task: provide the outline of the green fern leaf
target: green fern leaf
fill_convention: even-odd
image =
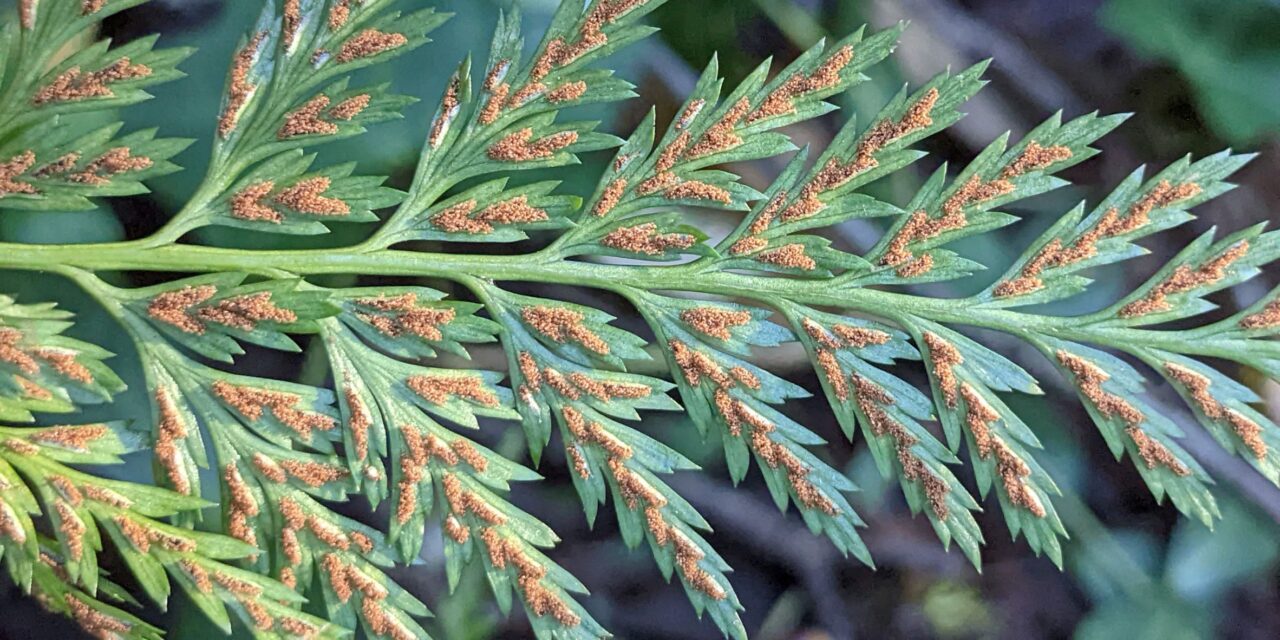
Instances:
[[[427,606],[391,577],[393,569],[438,552],[451,591],[472,566],[505,614],[518,602],[539,639],[608,638],[582,582],[551,557],[559,536],[511,490],[543,478],[516,458],[520,435],[541,472],[567,474],[591,526],[610,501],[625,545],[647,546],[658,568],[726,637],[747,638],[729,564],[714,548],[709,525],[671,478],[702,470],[647,427],[650,411],[685,412],[703,437],[722,446],[729,479],[739,484],[755,465],[780,511],[793,504],[810,531],[871,566],[851,494],[857,487],[825,451],[821,424],[800,424],[795,406],[820,389],[845,437],[867,448],[881,476],[900,485],[907,508],[980,568],[982,499],[998,507],[1012,536],[1063,567],[1068,533],[1036,427],[1012,411],[1014,394],[1044,394],[1037,369],[979,338],[993,330],[1034,347],[1077,395],[1115,458],[1129,460],[1157,499],[1210,526],[1221,514],[1206,470],[1184,445],[1175,419],[1149,398],[1150,380],[1169,384],[1216,442],[1280,485],[1280,432],[1233,370],[1246,367],[1280,380],[1280,289],[1216,317],[1217,294],[1257,276],[1280,257],[1280,235],[1257,226],[1198,236],[1135,289],[1089,313],[1062,316],[1050,305],[1085,293],[1097,269],[1146,254],[1139,241],[1192,220],[1191,209],[1232,189],[1226,180],[1252,157],[1228,152],[1174,162],[1148,179],[1139,169],[1092,209],[1081,203],[1058,218],[996,279],[971,296],[943,299],[913,285],[973,278],[983,267],[960,244],[1018,222],[1009,205],[1068,185],[1058,174],[1088,159],[1125,116],[1051,116],[1016,143],[1001,135],[958,171],[942,164],[904,203],[870,195],[868,187],[926,157],[912,146],[952,126],[983,84],[986,62],[900,90],[864,124],[849,118],[825,149],[797,148],[787,128],[832,113],[831,98],[868,80],[864,73],[891,54],[905,25],[816,44],[780,70],[764,63],[729,90],[713,57],[668,125],[653,110],[621,138],[561,111],[634,98],[633,86],[597,64],[655,31],[642,22],[663,0],[562,1],[538,44],[526,46],[519,12],[501,13],[483,67],[461,58],[434,110],[415,172],[400,191],[348,164],[321,163],[316,148],[400,116],[414,100],[358,73],[422,46],[448,16],[427,9],[402,13],[396,0],[268,0],[231,59],[207,173],[166,226],[140,241],[79,245],[0,244],[0,268],[59,273],[97,300],[135,346],[150,414],[126,423],[0,427],[0,559],[13,583],[94,635],[154,640],[163,632],[134,613],[136,592],[162,608],[178,590],[217,628],[267,638],[426,638]],[[24,0],[0,39],[0,207],[37,210],[88,209],[96,198],[141,194],[187,144],[147,129],[122,134],[115,111],[147,99],[191,51],[157,48],[154,36],[117,46],[89,35],[95,22],[145,0]],[[69,336],[69,313],[0,295],[0,422],[31,423],[109,401],[125,388],[101,348]],[[372,227],[358,244],[284,250],[278,234],[317,235],[344,221]],[[156,487],[102,477],[91,468],[150,447]],[[569,194],[558,179],[586,153],[617,148],[588,194]],[[183,243],[189,232],[218,225],[265,238],[254,251]],[[880,218],[886,232],[860,252],[825,237],[823,228]],[[258,376],[257,348],[304,354],[297,380]],[[789,155],[772,184],[750,186],[734,172],[742,163]],[[800,355],[818,381],[812,390],[785,378],[764,352]],[[106,272],[188,273],[139,286],[106,284]],[[627,308],[619,314],[567,294],[570,286],[608,293]],[[339,504],[359,493],[385,516],[358,518]],[[118,555],[127,575],[116,584],[98,562]],[[725,221],[699,229],[692,208]],[[493,428],[521,424],[496,446]]]

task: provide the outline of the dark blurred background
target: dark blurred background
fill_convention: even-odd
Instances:
[[[1049,399],[1011,398],[1047,447],[1038,457],[1064,490],[1056,504],[1070,533],[1063,572],[1011,539],[993,498],[979,518],[987,541],[984,570],[978,574],[957,551],[944,552],[924,518],[912,518],[897,487],[881,481],[864,446],[846,443],[821,402],[793,404],[787,411],[831,441],[827,454],[863,489],[851,501],[870,525],[863,533],[879,567],[874,571],[840,556],[823,540],[809,535],[796,515],[780,516],[757,478],[733,489],[716,450],[703,444],[685,419],[650,415],[641,427],[705,466],[706,474],[683,473],[672,482],[717,529],[710,539],[736,571],[731,577],[745,606],[745,626],[759,640],[878,638],[1280,638],[1280,585],[1277,575],[1280,491],[1189,423],[1166,388],[1153,387],[1153,399],[1189,426],[1185,443],[1218,481],[1223,518],[1212,532],[1155,502],[1132,467],[1112,459],[1087,417],[1034,354],[996,336],[981,336],[1043,377]],[[1280,0],[672,0],[651,18],[664,31],[611,62],[640,88],[641,98],[595,114],[614,134],[630,131],[652,103],[667,120],[714,53],[730,86],[769,56],[781,64],[824,37],[845,35],[864,23],[880,29],[906,18],[912,23],[897,54],[871,72],[873,80],[836,99],[843,110],[790,130],[798,142],[824,146],[852,112],[868,119],[903,82],[918,84],[937,72],[994,57],[987,88],[968,105],[966,120],[920,145],[932,155],[871,189],[880,197],[904,205],[925,174],[947,161],[957,168],[1007,129],[1017,137],[1061,108],[1068,117],[1097,109],[1135,115],[1100,145],[1106,153],[1066,173],[1078,185],[1011,207],[1026,221],[960,246],[999,273],[1037,233],[1082,198],[1094,202],[1144,162],[1156,169],[1189,152],[1200,156],[1226,147],[1262,153],[1237,179],[1242,188],[1200,209],[1204,219],[1158,236],[1153,256],[1166,256],[1213,224],[1229,231],[1279,215],[1280,191]],[[154,182],[152,195],[104,203],[97,211],[57,214],[0,213],[0,240],[32,242],[104,241],[145,236],[174,212],[201,177],[228,59],[261,4],[253,0],[157,0],[109,19],[102,31],[119,42],[161,31],[163,44],[200,47],[182,67],[191,77],[157,89],[157,99],[124,112],[130,127],[157,126],[162,134],[202,139],[177,158],[187,171]],[[719,638],[713,624],[698,621],[679,586],[665,584],[645,550],[626,551],[607,516],[591,531],[586,525],[561,460],[550,454],[539,469],[549,480],[515,490],[514,502],[551,524],[564,540],[551,554],[592,589],[586,606],[620,638]],[[362,172],[387,174],[395,187],[406,184],[446,77],[468,51],[483,53],[498,10],[511,4],[500,0],[405,0],[458,13],[425,48],[365,75],[394,81],[398,90],[424,99],[398,120],[353,141],[322,148],[322,161],[359,160]],[[531,637],[522,616],[500,617],[478,571],[468,576],[454,595],[447,595],[440,551],[429,543],[419,566],[393,572],[438,614],[427,626],[439,640]],[[55,300],[82,314],[75,332],[123,354],[113,362],[127,379],[140,380],[136,360],[114,325],[65,282],[0,271],[0,289],[25,301]],[[0,638],[75,637],[75,628],[42,613],[6,583],[0,590]],[[311,348],[301,358],[253,350],[241,362],[255,374],[325,383],[322,358]],[[1146,257],[1102,274],[1088,296],[1060,310],[1074,314],[1101,306],[1154,271],[1159,257]],[[214,632],[180,596],[161,619],[173,638],[203,638]],[[814,374],[794,350],[757,354],[793,381],[817,390]],[[592,155],[581,168],[559,173],[566,192],[588,193],[607,155]],[[516,427],[491,423],[479,438],[519,459],[528,460]],[[1270,272],[1216,299],[1228,311],[1247,305],[1276,283]],[[883,229],[863,220],[831,231],[849,247],[868,248]],[[536,39],[557,2],[525,0],[526,32]],[[349,225],[322,239],[284,239],[290,246],[348,243],[366,231]],[[1248,371],[1234,371],[1268,398],[1272,415],[1280,414],[1280,388]],[[121,396],[111,410],[146,420],[146,400],[136,388]],[[768,184],[778,162],[732,167],[757,189]],[[923,289],[931,295],[964,295],[988,284],[981,274],[968,282]],[[243,244],[246,239],[211,229],[194,241]],[[618,301],[583,292],[577,298],[624,315]],[[141,458],[119,475],[146,480],[148,464]],[[478,366],[500,368],[499,354],[477,350]],[[369,517],[358,499],[343,511]],[[706,225],[722,229],[726,220],[709,215]],[[156,275],[120,277],[139,284]]]

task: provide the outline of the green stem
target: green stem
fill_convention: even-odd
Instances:
[[[278,251],[271,252],[182,245],[153,246],[148,241],[84,245],[29,245],[0,243],[0,267],[68,273],[68,268],[90,271],[163,271],[186,272],[235,271],[288,273],[303,276],[337,274],[431,277],[462,281],[473,278],[497,281],[534,282],[586,287],[619,292],[629,287],[649,291],[684,291],[751,299],[771,304],[781,300],[854,310],[880,316],[917,315],[940,323],[974,326],[1025,335],[1038,335],[1111,345],[1156,347],[1183,353],[1211,356],[1221,355],[1211,340],[1190,344],[1160,331],[1127,329],[1122,339],[1103,329],[1091,327],[1072,317],[1050,316],[977,306],[967,300],[924,297],[877,289],[833,287],[829,281],[765,277],[705,270],[699,265],[690,264],[655,268],[565,261],[540,253],[512,256],[430,253],[356,248]]]
[[[92,272],[73,266],[62,266],[49,270],[66,277],[76,283],[84,291],[97,301],[111,316],[124,323],[125,310],[119,297],[112,293],[113,287],[102,280]]]

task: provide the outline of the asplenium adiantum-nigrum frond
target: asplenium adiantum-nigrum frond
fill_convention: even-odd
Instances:
[[[640,22],[661,0],[564,1],[537,47],[526,48],[515,12],[502,15],[483,67],[463,59],[438,104],[411,184],[400,192],[346,164],[319,166],[311,149],[399,115],[411,99],[350,75],[422,45],[447,16],[392,0],[270,0],[231,60],[208,173],[181,210],[155,235],[128,243],[0,246],[0,267],[60,273],[84,289],[117,319],[137,347],[152,412],[117,423],[32,428],[19,423],[109,400],[124,387],[99,347],[64,336],[70,315],[49,305],[0,297],[0,420],[0,475],[0,553],[12,581],[99,637],[154,638],[163,633],[127,610],[137,590],[162,607],[176,587],[224,631],[234,617],[257,636],[420,638],[426,607],[387,576],[387,568],[412,561],[437,525],[451,586],[469,563],[480,563],[503,610],[519,601],[539,638],[606,637],[583,603],[584,585],[546,555],[555,532],[506,498],[511,483],[540,476],[467,437],[480,417],[520,423],[535,464],[546,446],[561,447],[588,521],[610,502],[627,545],[648,547],[660,568],[727,637],[746,637],[728,567],[706,538],[707,522],[665,480],[694,464],[642,430],[639,420],[651,411],[686,411],[705,437],[720,440],[734,482],[758,468],[781,510],[793,505],[813,532],[870,565],[846,475],[823,460],[821,438],[786,415],[787,401],[812,393],[752,362],[753,348],[800,342],[845,436],[859,432],[884,477],[898,481],[912,510],[925,515],[941,540],[979,563],[978,501],[956,476],[963,449],[982,496],[994,493],[1012,534],[1060,565],[1064,530],[1054,506],[1055,484],[1034,456],[1041,443],[1004,398],[1041,392],[1032,374],[961,331],[973,327],[1007,333],[1031,345],[1072,384],[1116,458],[1129,458],[1155,495],[1207,524],[1218,514],[1205,471],[1178,443],[1176,427],[1143,399],[1144,384],[1158,377],[1174,387],[1210,434],[1273,482],[1280,481],[1280,430],[1256,409],[1253,391],[1204,362],[1228,360],[1280,379],[1280,299],[1275,291],[1235,315],[1193,328],[1161,328],[1212,309],[1204,297],[1257,274],[1280,250],[1276,235],[1256,226],[1216,240],[1212,232],[1193,242],[1141,287],[1105,309],[1080,316],[1048,315],[1032,307],[1085,292],[1092,268],[1140,256],[1139,240],[1192,219],[1189,209],[1230,189],[1225,180],[1249,158],[1229,153],[1179,161],[1150,178],[1137,170],[1100,204],[1068,211],[983,292],[959,300],[915,295],[901,286],[963,279],[982,266],[946,247],[1016,221],[998,209],[1067,184],[1055,174],[1096,154],[1090,145],[1124,120],[1117,116],[1052,117],[1017,142],[997,139],[959,172],[940,169],[901,207],[865,194],[861,188],[922,158],[912,145],[950,126],[982,84],[982,64],[901,92],[865,123],[849,122],[814,160],[779,129],[835,109],[824,100],[865,80],[862,72],[891,54],[902,26],[818,45],[781,70],[763,65],[733,89],[723,87],[713,61],[662,135],[652,113],[625,141],[559,115],[563,109],[630,98],[632,86],[595,63],[654,31]],[[186,143],[110,126],[78,127],[77,115],[136,104],[152,85],[176,78],[186,50],[156,49],[154,37],[116,47],[76,37],[95,22],[145,0],[23,0],[2,35],[5,64],[0,103],[0,207],[59,211],[90,207],[94,198],[140,193],[146,179],[177,170],[170,160]],[[223,225],[259,235],[324,233],[330,221],[367,222],[374,230],[359,245],[325,250],[239,250],[181,242],[192,229]],[[232,365],[245,344],[296,351],[291,334],[314,334],[332,373],[328,388],[238,374]],[[511,291],[521,281],[618,293],[653,333],[650,339],[619,329],[601,309]],[[579,152],[618,148],[592,193],[571,195],[553,183],[515,180],[518,171],[570,166]],[[143,448],[152,450],[157,488],[98,477],[78,468]],[[889,231],[863,256],[843,251],[813,231],[857,218],[885,218]],[[333,274],[447,279],[467,289],[473,300],[455,300],[422,285],[331,288]],[[523,240],[531,230],[550,241],[522,255],[415,251],[413,241],[495,243]],[[506,371],[442,367],[436,357],[496,341],[507,356]],[[794,153],[763,194],[717,166]],[[330,507],[354,493],[389,506],[387,520],[370,528]],[[99,273],[188,271],[195,276],[144,288],[118,288]],[[741,222],[724,238],[711,238],[688,222],[689,208],[721,210]],[[103,576],[96,562],[107,541],[128,568],[127,589]],[[921,361],[931,387],[926,392],[897,376],[899,361]],[[629,361],[663,360],[670,379],[629,373]],[[219,503],[222,522],[199,521],[199,511]],[[220,480],[218,492],[201,490],[201,469]]]

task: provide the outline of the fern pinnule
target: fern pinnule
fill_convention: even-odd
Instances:
[[[729,473],[736,483],[745,478],[751,459],[755,458],[779,509],[794,501],[811,530],[825,534],[844,553],[852,553],[870,565],[870,555],[855,529],[863,523],[842,494],[855,488],[847,478],[811,454],[804,447],[823,444],[822,439],[770,406],[810,395],[804,389],[742,359],[752,347],[776,346],[789,337],[787,331],[768,321],[766,312],[735,305],[705,301],[695,302],[632,290],[627,293],[643,311],[663,350],[688,412],[705,434],[713,431],[722,439]],[[701,322],[697,316],[709,313],[735,318],[724,325]]]
[[[497,494],[509,490],[508,482],[535,480],[538,475],[445,428],[438,420],[475,428],[478,416],[513,418],[511,391],[497,386],[501,374],[430,368],[403,362],[363,344],[357,334],[387,352],[403,356],[419,353],[430,345],[465,353],[459,343],[446,341],[484,342],[493,340],[493,323],[457,313],[475,307],[420,304],[441,296],[437,292],[417,287],[394,295],[380,289],[376,298],[363,291],[337,292],[350,305],[338,317],[324,321],[321,331],[330,347],[330,360],[342,390],[342,405],[347,419],[351,474],[375,504],[385,497],[392,504],[387,537],[404,562],[416,557],[422,547],[427,518],[441,514],[450,585],[457,585],[464,563],[483,558],[493,589],[505,612],[511,605],[511,585],[519,585],[519,595],[535,627],[589,637],[601,629],[571,596],[585,588],[536,549],[555,544],[556,536],[542,524]],[[382,458],[389,459],[389,474]]]
[[[7,23],[2,44],[9,69],[1,80],[0,107],[8,115],[0,126],[5,142],[0,149],[0,199],[7,209],[74,210],[93,208],[92,197],[129,195],[146,192],[141,181],[179,170],[169,159],[185,148],[190,141],[155,138],[155,130],[143,130],[119,136],[120,123],[94,127],[63,125],[80,113],[125,107],[150,98],[146,88],[183,77],[177,66],[194,51],[188,48],[155,49],[157,37],[144,37],[112,49],[106,40],[75,47],[72,39],[98,21],[146,0],[125,0],[111,3],[21,2],[19,24]]]
[[[1079,271],[1141,256],[1137,240],[1188,221],[1190,209],[1224,193],[1232,187],[1224,180],[1247,163],[1251,156],[1222,152],[1194,162],[1188,157],[1173,164],[1144,182],[1142,169],[1134,172],[1086,217],[1083,203],[1059,219],[1006,274],[978,297],[991,305],[1016,306],[1052,301],[1081,293],[1090,280],[1073,274]]]
[[[70,327],[72,314],[56,308],[54,304],[22,305],[9,296],[0,295],[0,366],[9,374],[0,378],[0,420],[22,422],[32,420],[33,412],[48,413],[68,413],[75,410],[77,405],[103,403],[124,389],[125,384],[103,361],[112,354],[97,346],[62,334]]]
[[[576,154],[614,146],[614,137],[594,132],[595,122],[556,123],[560,109],[581,105],[616,101],[632,96],[631,85],[607,72],[583,67],[652,32],[636,22],[660,2],[626,0],[594,3],[585,9],[562,4],[532,58],[523,57],[519,11],[500,14],[481,83],[472,85],[470,57],[454,73],[436,112],[405,203],[381,227],[369,244],[385,247],[399,241],[417,239],[494,242],[509,242],[525,238],[524,228],[563,228],[572,205],[562,196],[550,196],[551,183],[507,191],[505,178],[483,183],[441,203],[441,198],[450,188],[469,178],[510,171],[557,167],[578,163]],[[491,207],[511,207],[517,202],[522,215],[498,215]]]
[[[1007,135],[988,146],[954,179],[947,181],[945,166],[935,172],[908,206],[909,214],[900,217],[893,227],[865,257],[877,267],[865,276],[842,276],[860,284],[927,282],[953,279],[967,275],[980,266],[938,247],[964,237],[984,233],[1011,223],[1017,219],[993,208],[1043,193],[1062,185],[1053,175],[1094,155],[1097,151],[1087,146],[1119,125],[1124,117],[1090,114],[1065,123],[1056,115],[1027,134],[1021,143],[1007,150]]]
[[[203,502],[162,489],[98,477],[69,468],[68,464],[120,463],[119,456],[139,447],[140,439],[116,423],[36,428],[1,428],[4,445],[0,453],[0,511],[3,515],[0,544],[6,566],[14,582],[53,598],[51,609],[68,612],[88,633],[114,633],[123,637],[156,637],[157,629],[94,598],[95,593],[112,600],[129,600],[127,592],[99,577],[98,557],[104,539],[110,539],[132,576],[150,599],[162,606],[169,599],[171,584],[178,584],[215,623],[230,632],[229,608],[251,627],[261,630],[304,630],[318,637],[339,637],[333,624],[281,604],[299,598],[281,583],[231,566],[231,562],[249,555],[254,548],[230,537],[171,526],[161,520],[202,507]],[[54,538],[44,542],[32,516],[46,513]]]
[[[1252,390],[1198,361],[1159,350],[1151,350],[1142,354],[1145,361],[1162,375],[1192,409],[1199,421],[1225,449],[1235,452],[1273,482],[1277,482],[1278,473],[1276,457],[1278,444],[1273,420],[1249,405],[1256,403],[1257,395]]]
[[[793,148],[788,138],[770,130],[822,115],[833,108],[822,99],[865,80],[861,72],[889,55],[901,27],[875,34],[864,41],[861,31],[831,46],[820,43],[779,73],[774,80],[766,82],[769,64],[762,65],[723,100],[717,63],[713,58],[663,138],[655,140],[653,113],[621,147],[584,208],[577,227],[559,237],[548,250],[567,256],[582,254],[616,255],[641,259],[670,259],[685,253],[707,254],[702,232],[680,223],[679,216],[626,216],[646,207],[682,205],[739,210],[748,209],[747,202],[758,199],[756,192],[738,183],[735,175],[706,168],[717,164],[746,161],[778,155]]]
[[[625,543],[633,548],[646,540],[668,581],[675,572],[698,612],[708,610],[716,624],[729,636],[746,637],[737,612],[742,608],[725,574],[731,569],[699,532],[710,527],[696,511],[658,475],[697,467],[682,455],[654,439],[615,420],[640,418],[637,410],[677,410],[681,407],[665,395],[673,386],[664,380],[623,372],[625,360],[647,359],[642,338],[608,325],[612,317],[596,309],[512,294],[493,287],[482,287],[479,295],[503,327],[512,381],[533,457],[537,460],[557,423],[574,483],[589,521],[594,524],[599,506],[611,495]]]

